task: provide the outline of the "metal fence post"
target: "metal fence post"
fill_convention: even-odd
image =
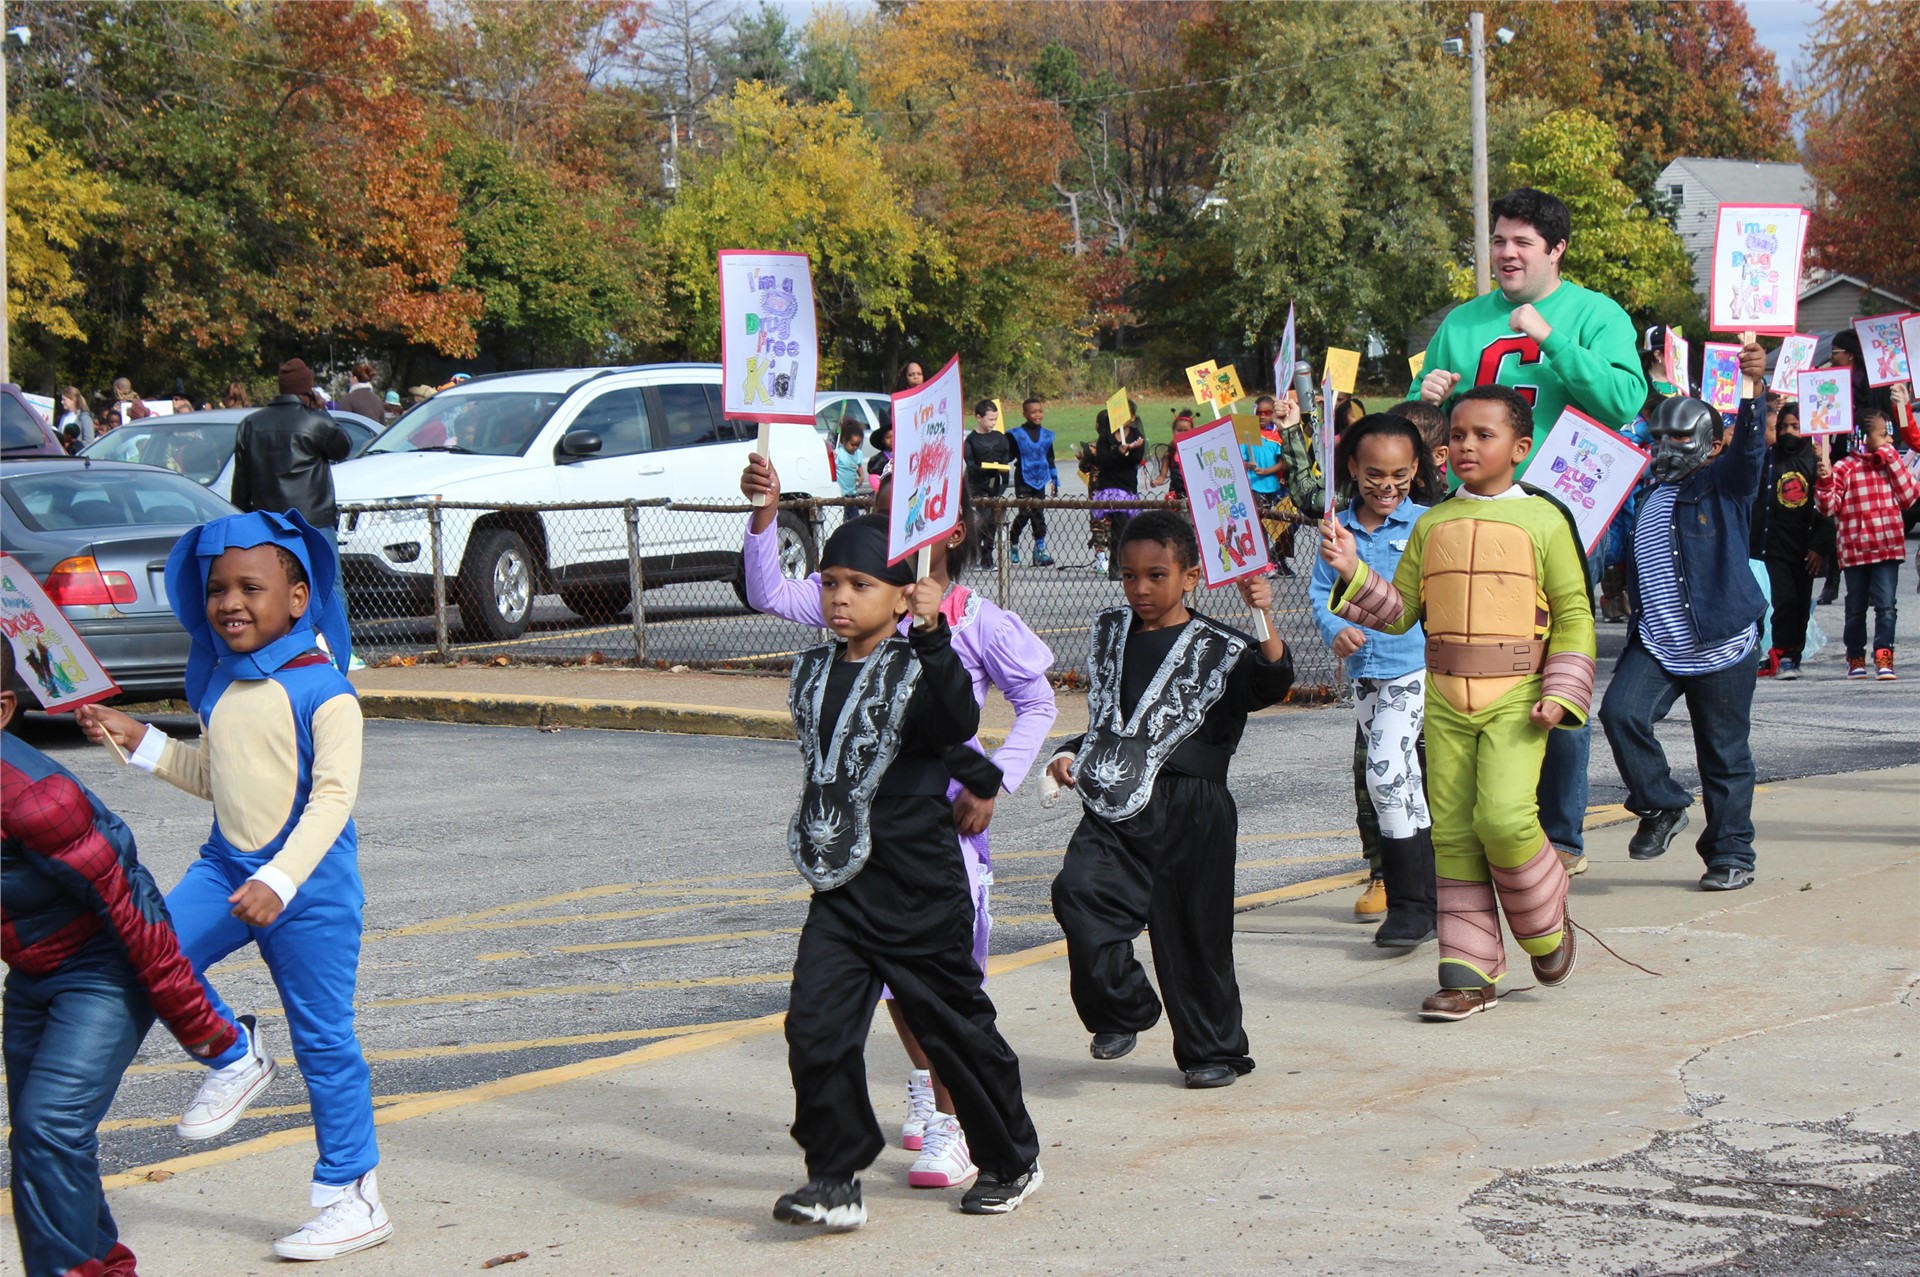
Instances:
[[[997,529],[995,540],[996,554],[996,603],[1003,608],[1008,607],[1011,581],[1010,539],[1008,534],[1010,526],[1009,509],[1004,503],[999,503],[992,513]]]
[[[430,533],[430,550],[432,557],[432,575],[436,651],[443,662],[451,658],[447,620],[447,593],[443,559],[442,512],[438,501],[428,503],[427,511]]]
[[[645,585],[639,533],[639,509],[636,502],[630,500],[624,503],[628,565],[635,663],[644,662],[647,658],[647,647],[644,596]]]

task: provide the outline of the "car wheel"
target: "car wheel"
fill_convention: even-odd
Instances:
[[[773,531],[776,538],[776,560],[782,577],[791,581],[803,581],[815,571],[818,553],[810,527],[800,515],[792,511],[780,511]],[[732,582],[734,590],[742,603],[748,603],[743,560],[736,568]]]
[[[627,584],[609,585],[584,587],[560,590],[561,600],[568,609],[584,619],[604,622],[616,620],[626,611],[631,602],[631,589]]]
[[[519,638],[528,629],[534,592],[535,570],[528,546],[521,534],[505,528],[491,528],[477,534],[469,548],[460,578],[458,595],[464,628],[475,637],[496,640]]]

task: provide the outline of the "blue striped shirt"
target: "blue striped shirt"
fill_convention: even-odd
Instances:
[[[1638,636],[1649,652],[1667,672],[1680,676],[1701,675],[1727,669],[1746,657],[1758,637],[1758,625],[1752,625],[1725,641],[1708,647],[1700,644],[1680,578],[1678,547],[1674,544],[1673,525],[1678,485],[1660,484],[1645,492],[1632,530],[1634,559],[1638,582]]]

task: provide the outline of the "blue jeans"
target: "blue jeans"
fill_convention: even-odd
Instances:
[[[1589,793],[1589,772],[1592,726],[1590,721],[1575,729],[1556,729],[1548,733],[1548,744],[1537,793],[1540,823],[1547,837],[1557,849],[1580,853],[1584,851],[1584,822]]]
[[[108,1257],[119,1239],[99,1178],[97,1128],[154,1017],[142,987],[122,954],[104,937],[98,937],[51,974],[39,978],[14,969],[6,977],[4,1001],[4,1054],[10,1122],[11,1200],[27,1277],[55,1277]]]
[[[1751,661],[1744,657],[1727,668],[1700,676],[1671,675],[1636,639],[1629,642],[1616,665],[1600,711],[1601,721],[1627,790],[1627,808],[1640,816],[1690,807],[1692,795],[1677,782],[1653,729],[1684,695],[1692,725],[1707,824],[1695,845],[1708,867],[1736,866],[1751,870],[1755,863],[1751,811],[1756,772],[1750,745],[1751,706],[1756,682]]]
[[[1901,561],[1896,559],[1877,563],[1853,566],[1842,569],[1846,589],[1844,631],[1845,654],[1850,658],[1863,658],[1867,655],[1866,640],[1866,612],[1870,605],[1876,611],[1872,651],[1893,648],[1897,615],[1896,596]]]

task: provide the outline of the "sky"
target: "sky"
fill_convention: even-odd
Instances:
[[[1795,64],[1801,60],[1801,51],[1809,39],[1812,27],[1820,14],[1820,6],[1807,0],[1745,0],[1745,6],[1759,43],[1774,54],[1783,83],[1791,86],[1795,80]]]

